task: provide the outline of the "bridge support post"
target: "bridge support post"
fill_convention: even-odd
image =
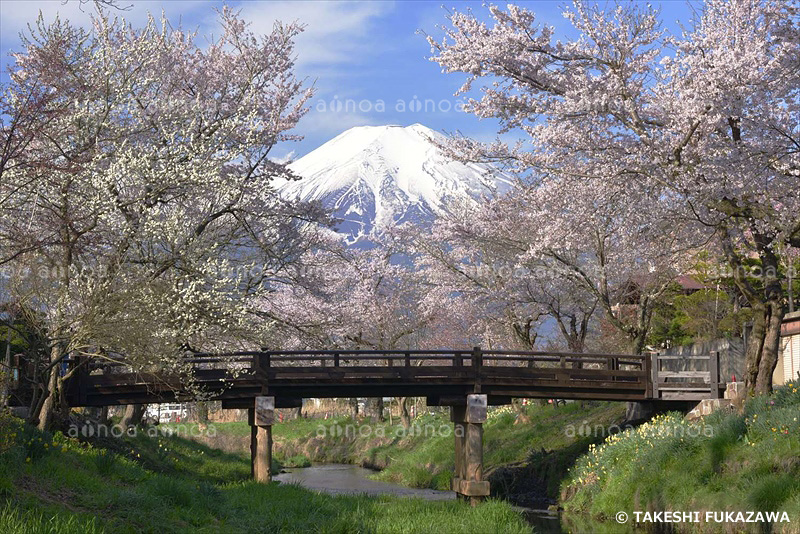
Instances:
[[[490,493],[489,481],[483,480],[483,431],[482,424],[486,421],[488,400],[486,395],[476,394],[467,395],[467,402],[465,406],[452,406],[451,411],[451,418],[454,424],[455,446],[455,470],[452,484],[452,488],[460,498],[469,499],[473,507]]]
[[[255,400],[254,408],[248,410],[249,422],[251,429],[251,474],[254,480],[261,482],[270,482],[272,475],[271,467],[272,459],[272,425],[275,419],[275,398],[271,396],[257,396]]]

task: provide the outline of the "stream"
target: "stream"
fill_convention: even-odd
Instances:
[[[306,488],[331,494],[353,494],[388,495],[406,497],[415,497],[430,500],[450,500],[455,499],[455,492],[441,490],[410,488],[390,483],[373,480],[368,478],[374,471],[353,465],[339,464],[326,464],[304,468],[287,468],[273,479],[282,483],[298,484]]]
[[[456,498],[454,492],[428,489],[410,488],[391,483],[373,480],[369,477],[374,471],[353,465],[341,464],[324,464],[303,468],[287,468],[273,479],[282,483],[298,484],[306,488],[334,495],[349,494],[388,495],[403,497],[414,497],[429,500],[452,500]],[[534,529],[537,534],[559,534],[569,532],[595,532],[602,524],[583,518],[567,518],[562,515],[517,507],[517,509]],[[605,525],[604,532],[633,532],[620,525]],[[607,530],[610,526],[622,527],[617,530]]]

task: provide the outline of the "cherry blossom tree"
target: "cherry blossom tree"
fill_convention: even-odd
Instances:
[[[64,384],[57,371],[63,358],[74,352],[97,358],[111,351],[124,354],[128,364],[138,370],[153,365],[162,370],[177,369],[184,348],[211,350],[259,342],[269,324],[253,321],[253,304],[269,287],[268,281],[300,256],[311,240],[306,222],[320,218],[316,209],[285,202],[276,195],[270,181],[289,172],[268,158],[274,144],[298,138],[289,132],[303,114],[310,92],[293,75],[293,39],[302,28],[278,23],[268,35],[256,36],[236,13],[226,8],[218,13],[222,36],[202,47],[192,34],[152,16],[140,30],[100,10],[89,31],[59,19],[47,26],[41,17],[14,57],[2,102],[12,120],[3,130],[4,155],[0,188],[0,252],[9,276],[3,289],[39,318],[51,348],[42,400],[34,410],[42,427],[49,426]]]
[[[265,297],[262,303],[264,317],[277,322],[273,346],[284,348],[397,350],[449,346],[453,343],[452,303],[443,296],[446,288],[432,283],[425,272],[410,264],[401,244],[387,236],[367,250],[346,248],[342,242],[334,240],[303,256],[301,272],[293,280],[278,285],[275,292]],[[404,424],[408,422],[408,398],[398,398]],[[374,402],[377,416],[382,417],[384,399],[380,398]],[[369,366],[371,361],[358,362]]]
[[[418,346],[421,332],[435,321],[441,301],[440,290],[429,283],[424,273],[410,265],[398,252],[396,244],[387,240],[375,247],[365,250],[347,248],[341,243],[331,242],[304,255],[298,276],[277,286],[277,291],[265,297],[262,306],[264,315],[283,324],[284,331],[280,334],[283,348],[342,348],[392,350]]]
[[[797,185],[800,174],[800,46],[797,4],[789,1],[707,0],[692,27],[674,36],[660,26],[658,11],[646,4],[621,4],[607,8],[579,1],[563,13],[579,35],[575,39],[556,41],[554,27],[538,23],[533,12],[520,7],[489,7],[490,24],[469,12],[452,14],[442,40],[430,39],[434,57],[446,72],[461,72],[469,76],[459,93],[467,93],[478,79],[488,80],[479,98],[470,100],[466,110],[479,116],[500,119],[502,131],[518,130],[529,136],[530,144],[510,146],[499,141],[488,146],[463,138],[449,148],[463,159],[504,161],[537,177],[545,189],[577,201],[570,211],[547,210],[561,222],[568,216],[571,228],[593,218],[595,207],[633,207],[643,212],[637,223],[619,227],[621,233],[636,237],[642,227],[650,228],[651,249],[664,240],[676,251],[706,246],[721,249],[738,287],[754,310],[754,326],[746,358],[746,382],[752,392],[769,392],[777,356],[784,278],[778,267],[785,250],[800,245],[800,197]],[[746,258],[758,258],[763,272],[761,283],[754,286],[744,268]],[[635,252],[628,261],[651,261],[644,252]],[[572,234],[563,236],[574,251],[586,245],[573,246]]]
[[[418,253],[417,262],[431,284],[443,289],[442,294],[450,306],[458,305],[464,317],[472,319],[469,329],[480,333],[480,342],[490,347],[503,347],[533,350],[537,340],[541,323],[550,310],[544,301],[542,272],[538,268],[532,271],[521,257],[527,250],[527,246],[518,247],[507,227],[497,226],[495,203],[488,203],[458,210],[437,220],[429,233],[420,234],[416,227],[406,232],[413,247]]]
[[[440,222],[434,229],[435,238],[419,240],[432,264],[440,271],[436,283],[448,284],[463,298],[470,298],[482,308],[484,317],[503,323],[507,337],[523,348],[531,349],[535,341],[537,323],[546,316],[553,319],[568,349],[577,352],[584,351],[592,315],[598,308],[607,315],[608,321],[628,338],[632,349],[638,353],[643,350],[654,305],[672,281],[682,251],[670,248],[663,240],[652,247],[652,220],[635,220],[640,211],[609,210],[607,206],[579,207],[571,194],[569,184],[561,182],[527,184],[520,180],[513,190],[454,221]],[[592,214],[586,217],[575,216],[581,210]],[[633,225],[639,228],[633,235],[627,232]],[[582,200],[596,203],[588,196]]]

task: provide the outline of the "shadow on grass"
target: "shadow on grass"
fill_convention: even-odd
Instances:
[[[224,453],[181,437],[152,438],[145,436],[122,439],[106,438],[87,443],[59,436],[57,447],[48,446],[46,452],[29,462],[25,461],[25,441],[0,454],[2,478],[11,484],[0,501],[0,532],[16,534],[42,532],[55,533],[112,532],[116,533],[163,532],[242,532],[409,533],[434,531],[446,533],[497,532],[521,533],[530,531],[521,517],[505,503],[489,502],[476,508],[460,502],[440,502],[382,497],[323,495],[293,485],[261,484],[249,480],[249,460],[241,455]]]

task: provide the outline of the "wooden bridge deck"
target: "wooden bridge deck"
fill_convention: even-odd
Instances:
[[[494,351],[476,348],[470,351],[446,350],[415,351],[343,350],[311,351],[259,351],[224,354],[193,354],[186,358],[183,372],[174,374],[135,372],[123,363],[101,364],[74,359],[68,364],[76,369],[75,377],[69,381],[67,401],[72,406],[97,406],[189,401],[198,387],[209,393],[212,399],[221,400],[224,408],[252,408],[254,397],[267,394],[274,396],[278,407],[298,406],[302,398],[423,396],[432,405],[462,405],[467,394],[478,393],[487,395],[489,404],[507,404],[513,397],[637,401],[657,400],[678,401],[718,398],[725,385],[719,382],[718,355],[689,357],[692,369],[705,366],[705,370],[668,370],[671,357],[652,354],[640,355]],[[24,381],[20,380],[12,397],[13,404],[24,405],[25,395]],[[195,389],[186,387],[190,381]],[[24,378],[24,369],[18,374]]]

